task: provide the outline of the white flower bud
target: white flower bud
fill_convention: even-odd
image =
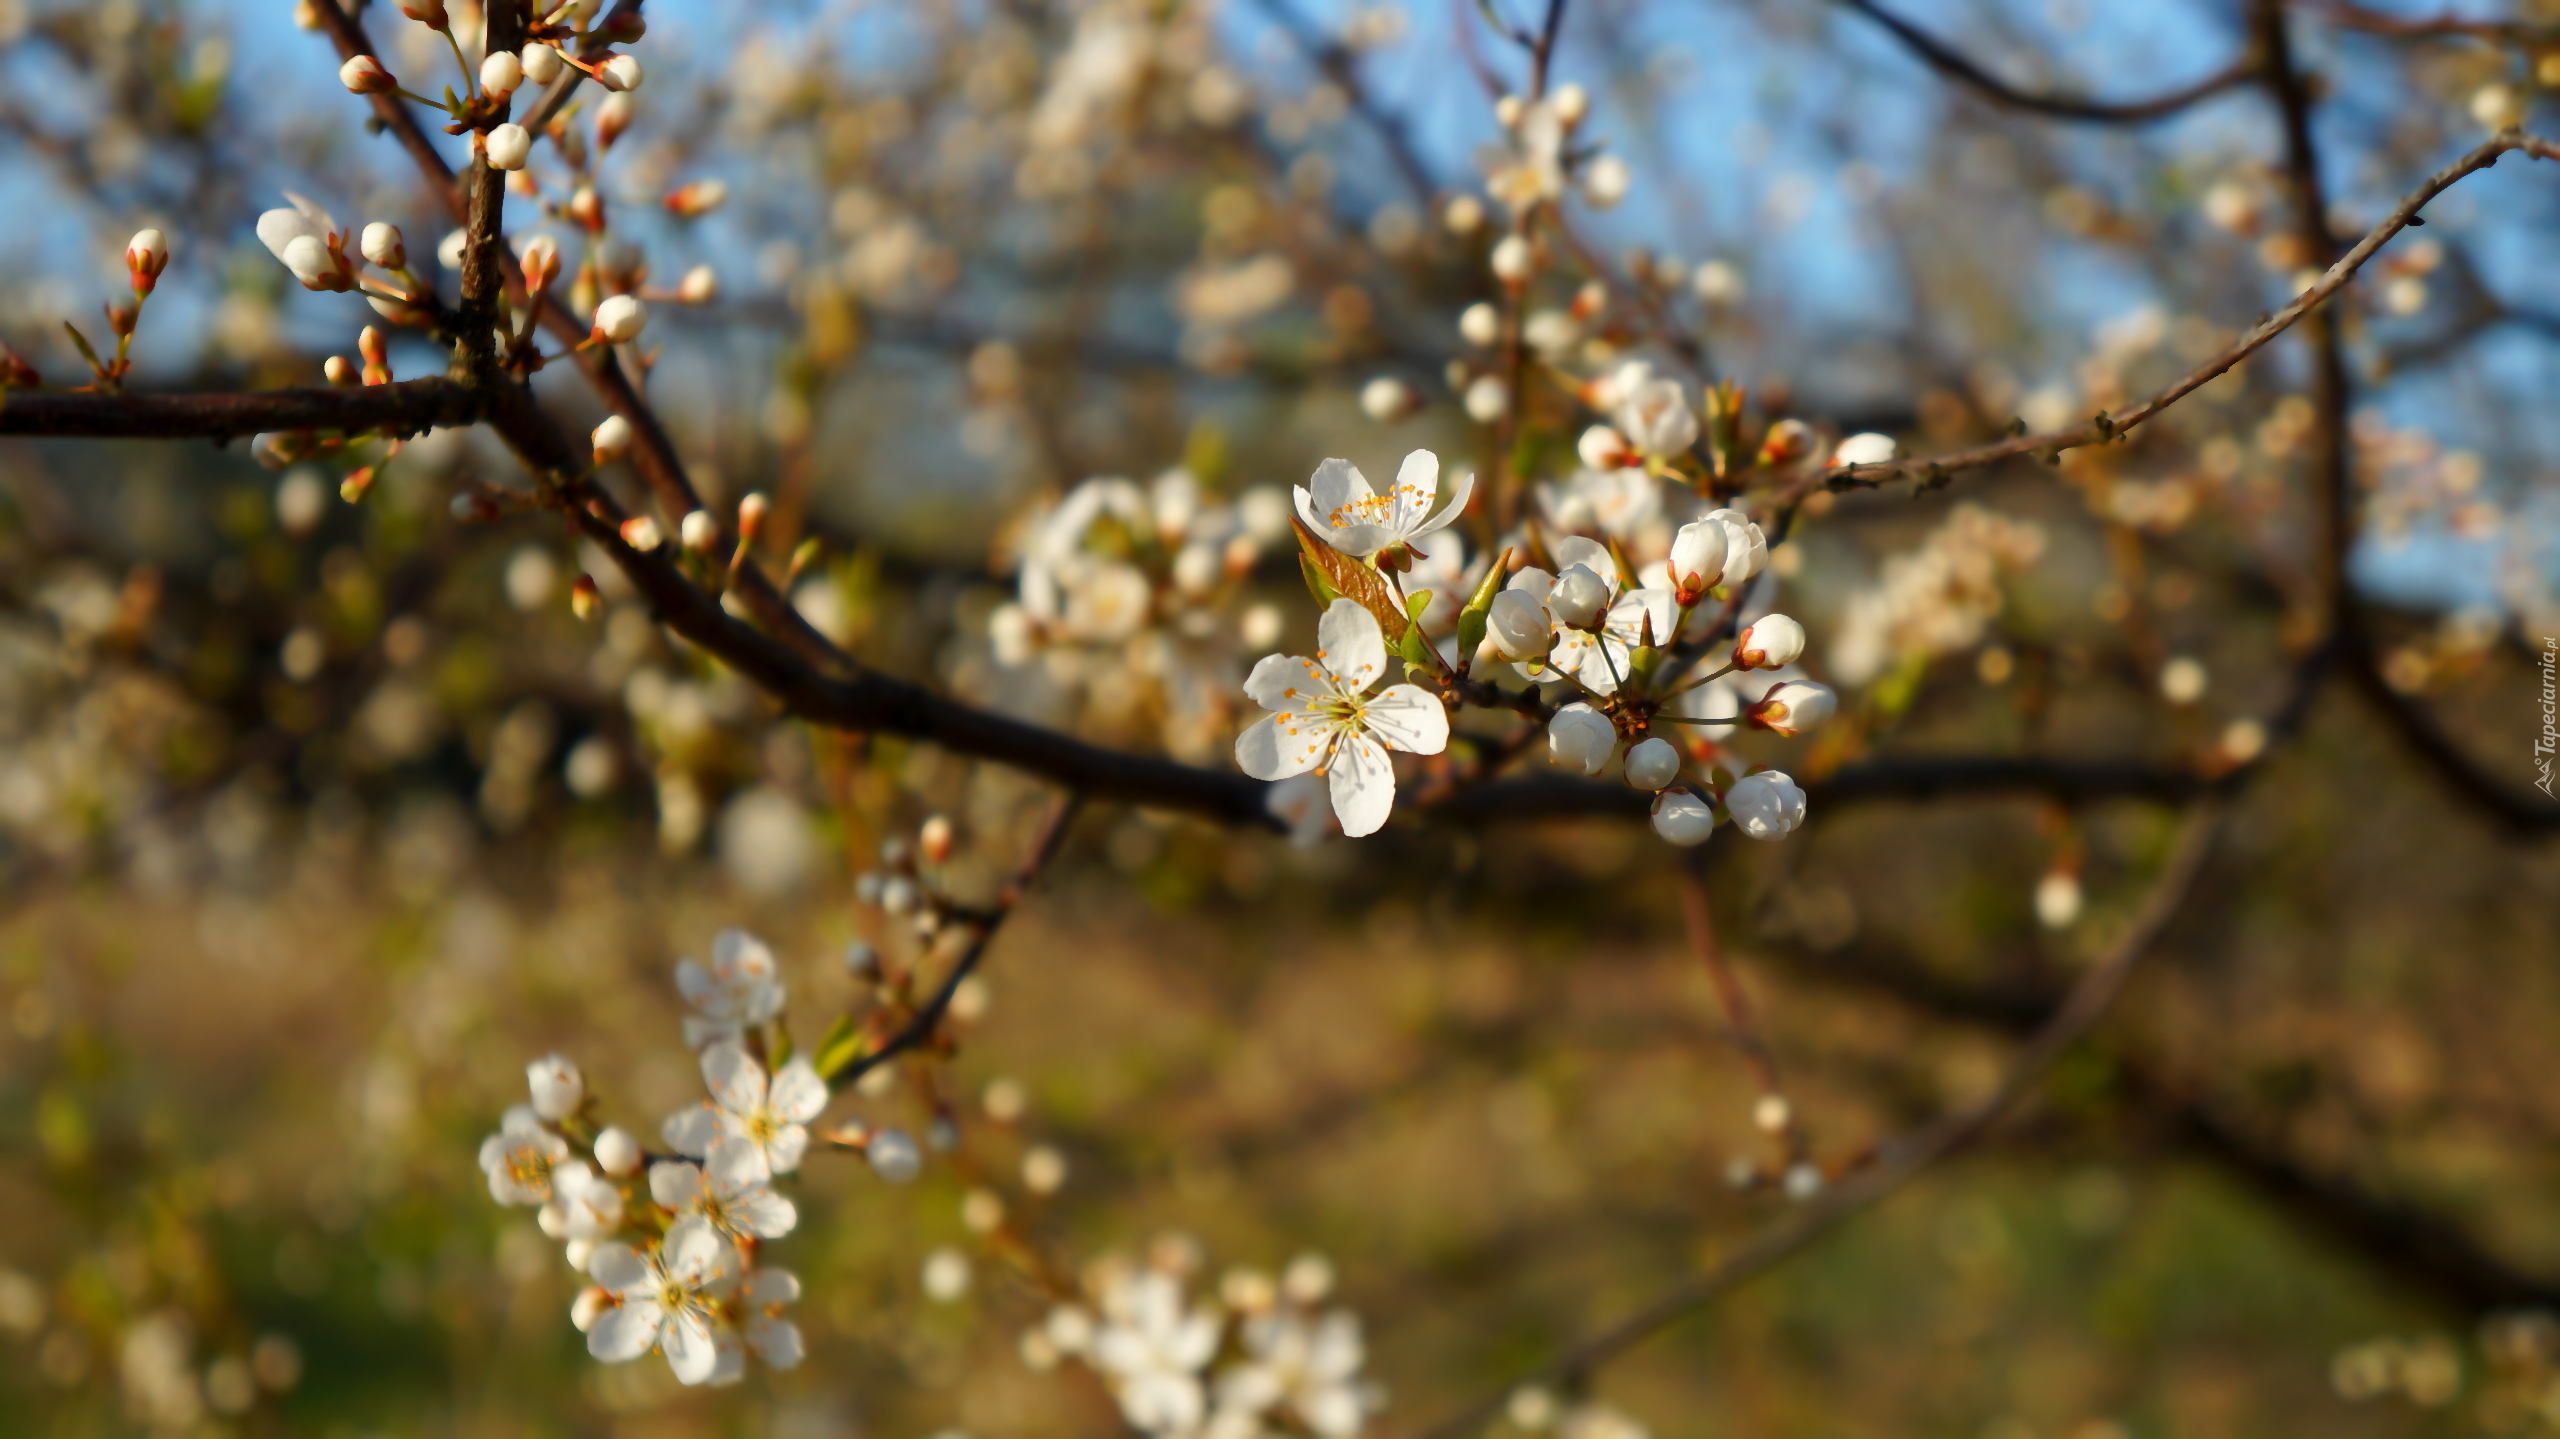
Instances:
[[[903,915],[914,912],[920,903],[920,893],[914,881],[902,875],[891,875],[884,880],[881,890],[880,906],[885,913],[892,915]]]
[[[1577,125],[1589,112],[1589,100],[1587,91],[1577,83],[1568,82],[1557,87],[1549,96],[1548,103],[1553,114],[1566,126]]]
[[[540,1205],[536,1214],[537,1226],[546,1237],[557,1241],[566,1238],[568,1219],[565,1206],[556,1200]]]
[[[614,1296],[599,1286],[589,1285],[582,1289],[573,1301],[570,1315],[573,1326],[580,1333],[590,1332],[595,1322],[614,1302]]]
[[[521,170],[528,160],[533,138],[530,131],[521,125],[510,122],[495,127],[487,134],[485,148],[490,168],[505,171]]]
[[[632,429],[627,420],[619,415],[611,415],[595,426],[591,435],[594,463],[599,466],[607,464],[627,453],[633,441]]]
[[[1632,188],[1633,173],[1627,162],[1615,155],[1603,155],[1592,161],[1584,172],[1581,181],[1584,197],[1594,207],[1603,210],[1613,208],[1624,200]]]
[[[2047,873],[2040,881],[2034,895],[2034,906],[2039,922],[2048,929],[2060,930],[2069,928],[2078,918],[2083,905],[2083,890],[2077,875],[2068,870],[2057,869]]]
[[[1517,288],[1525,285],[1534,273],[1534,254],[1528,239],[1518,235],[1510,235],[1496,244],[1490,254],[1489,263],[1494,276],[1507,286]]]
[[[1627,467],[1637,459],[1625,438],[1616,429],[1604,424],[1595,424],[1586,429],[1577,441],[1577,455],[1586,467],[1598,471],[1606,471]]]
[[[1780,668],[1794,663],[1806,648],[1806,634],[1800,623],[1782,614],[1771,614],[1744,627],[1737,637],[1733,653],[1736,668],[1743,670]]]
[[[1596,776],[1606,768],[1616,745],[1617,734],[1611,721],[1587,704],[1575,703],[1560,708],[1548,725],[1548,741],[1551,759],[1556,764],[1581,770],[1585,775]]]
[[[1487,613],[1487,632],[1503,659],[1518,662],[1543,659],[1553,644],[1553,625],[1545,607],[1529,594],[1514,590],[1506,590],[1495,595]]]
[[[646,321],[646,310],[641,301],[634,296],[622,294],[607,297],[598,305],[594,315],[594,330],[608,341],[622,343],[635,339],[642,331]]]
[[[1419,407],[1419,399],[1411,385],[1396,377],[1382,376],[1370,381],[1362,390],[1360,400],[1362,411],[1372,420],[1383,423],[1401,419]]]
[[[1833,465],[1841,467],[1884,463],[1891,461],[1897,453],[1897,444],[1890,436],[1873,432],[1862,432],[1843,439],[1833,452]]]
[[[391,92],[397,88],[397,82],[376,57],[369,54],[360,54],[345,61],[339,72],[341,82],[352,94],[365,95]]]
[[[1705,519],[1723,524],[1728,531],[1728,551],[1722,583],[1733,586],[1746,583],[1766,567],[1768,550],[1765,533],[1740,510],[1727,508],[1711,512]]]
[[[337,267],[324,242],[310,235],[301,235],[288,241],[281,252],[280,258],[297,280],[307,288],[319,289],[335,279]]]
[[[1510,395],[1508,387],[1500,377],[1488,374],[1476,378],[1468,385],[1462,398],[1464,407],[1469,416],[1479,423],[1490,424],[1502,418],[1510,408]]]
[[[606,62],[597,73],[597,80],[609,90],[619,92],[635,91],[642,85],[643,73],[639,60],[628,54],[619,54]]]
[[[1527,103],[1517,94],[1504,94],[1496,100],[1494,113],[1498,124],[1507,129],[1514,129],[1519,125],[1525,113]]]
[[[556,78],[564,67],[559,51],[554,47],[536,42],[527,44],[520,53],[519,62],[523,77],[538,85],[547,85]]]
[[[1658,791],[1666,788],[1678,779],[1682,760],[1678,748],[1662,737],[1649,737],[1629,748],[1623,763],[1624,776],[1630,785],[1641,790]]]
[[[371,222],[364,228],[360,240],[360,251],[368,262],[387,270],[400,270],[406,267],[405,239],[397,226],[386,222]]]
[[[1737,829],[1754,840],[1777,840],[1791,833],[1803,823],[1808,805],[1804,791],[1785,773],[1772,770],[1748,775],[1735,782],[1725,794],[1725,806]]]
[[[608,1175],[625,1176],[638,1172],[646,1156],[636,1138],[617,1125],[604,1129],[597,1137],[593,1146],[593,1155],[600,1169]]]
[[[915,1141],[900,1129],[888,1128],[873,1135],[866,1146],[866,1157],[876,1175],[885,1181],[894,1184],[903,1184],[916,1179],[922,1168],[922,1154]]]
[[[1782,1181],[1783,1192],[1791,1201],[1804,1202],[1817,1197],[1825,1187],[1825,1179],[1820,1169],[1809,1162],[1799,1162],[1787,1170]]]
[[[690,304],[707,304],[717,297],[718,285],[716,273],[709,264],[700,264],[688,270],[679,283],[677,297],[680,302]]]
[[[681,542],[688,549],[700,552],[708,552],[719,539],[719,529],[716,521],[707,510],[697,509],[687,513],[680,522],[679,531]]]
[[[1699,420],[1688,405],[1679,381],[1667,379],[1650,379],[1630,388],[1620,401],[1615,418],[1619,428],[1636,449],[1651,457],[1668,457],[1685,452],[1699,439]]]
[[[1548,607],[1556,623],[1565,627],[1589,631],[1596,628],[1613,598],[1613,588],[1606,579],[1586,565],[1568,566],[1558,578],[1548,600]]]
[[[1459,317],[1459,330],[1462,337],[1475,346],[1488,348],[1499,338],[1500,313],[1490,302],[1477,302],[1467,307]]]
[[[566,1118],[577,1110],[584,1097],[583,1079],[577,1067],[564,1057],[555,1053],[532,1062],[526,1069],[533,1110],[541,1119],[556,1120]]]
[[[1694,605],[1707,591],[1723,581],[1731,542],[1729,530],[1715,520],[1698,520],[1685,525],[1676,533],[1668,559],[1668,573],[1678,604]]]
[[[569,1240],[564,1247],[564,1259],[573,1270],[584,1273],[598,1245],[598,1240],[580,1237]]]
[[[1749,724],[1790,738],[1818,726],[1830,717],[1836,708],[1836,694],[1826,686],[1806,681],[1786,681],[1773,686],[1760,701],[1744,708],[1743,717]]]
[[[137,274],[156,278],[166,267],[169,252],[165,234],[157,228],[146,228],[135,233],[129,241],[126,256],[128,268]]]
[[[1694,846],[1707,840],[1714,828],[1713,808],[1687,789],[1672,789],[1660,794],[1652,807],[1651,822],[1658,835],[1669,843],[1684,847]]]
[[[663,532],[653,516],[641,515],[624,521],[620,527],[621,538],[633,549],[645,553],[657,550],[664,542]]]
[[[466,229],[456,228],[440,240],[437,247],[437,259],[442,268],[452,271],[460,271],[469,239]]]
[[[870,981],[880,976],[880,958],[876,949],[865,941],[855,940],[848,943],[843,954],[843,963],[849,974],[859,980]]]
[[[1454,235],[1470,235],[1483,224],[1486,213],[1482,202],[1472,195],[1461,194],[1451,198],[1444,208],[1442,214],[1443,225]]]
[[[516,54],[501,51],[485,57],[479,69],[480,82],[484,93],[494,97],[510,96],[521,85],[525,77],[524,67]]]

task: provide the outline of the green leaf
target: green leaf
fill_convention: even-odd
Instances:
[[[1462,671],[1470,664],[1487,631],[1489,607],[1508,575],[1514,551],[1507,548],[1489,568],[1476,590],[1460,613],[1457,630],[1459,663]]]
[[[863,1045],[850,1014],[840,1015],[817,1046],[812,1058],[813,1067],[822,1079],[831,1082],[860,1056]]]
[[[787,1026],[777,1021],[770,1025],[768,1032],[769,1067],[776,1070],[788,1063],[794,1052],[792,1040]]]
[[[1389,647],[1397,647],[1412,625],[1387,580],[1374,568],[1326,544],[1294,516],[1291,521],[1299,539],[1302,562],[1311,570],[1311,587],[1321,580],[1319,603],[1328,607],[1334,598],[1349,598],[1376,617]]]
[[[1433,597],[1434,591],[1424,590],[1412,593],[1406,597],[1405,608],[1408,620],[1416,627],[1422,623],[1422,616]]]
[[[1314,562],[1302,554],[1300,560],[1302,575],[1312,596],[1320,610],[1328,608],[1334,599],[1338,598]]]
[[[90,343],[78,328],[65,320],[62,325],[81,355],[93,371],[102,371],[101,363]]]

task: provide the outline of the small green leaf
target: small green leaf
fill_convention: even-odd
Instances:
[[[1423,590],[1407,595],[1405,602],[1406,613],[1410,622],[1418,627],[1421,623],[1421,618],[1433,597],[1433,591]]]
[[[789,1062],[794,1052],[792,1040],[787,1026],[777,1021],[768,1027],[768,1049],[771,1069],[778,1069]]]
[[[1300,560],[1302,575],[1312,596],[1320,610],[1329,608],[1334,599],[1339,598],[1313,561],[1302,553]]]
[[[839,1015],[813,1053],[812,1064],[821,1079],[831,1082],[859,1057],[863,1046],[851,1015]]]
[[[94,371],[103,369],[90,343],[78,328],[65,320],[63,326],[81,355]]]
[[[1486,574],[1460,614],[1458,622],[1458,656],[1462,669],[1470,663],[1487,630],[1489,607],[1508,575],[1513,551],[1508,549],[1488,568]]]

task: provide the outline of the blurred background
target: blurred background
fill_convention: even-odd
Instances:
[[[1042,807],[1032,780],[903,741],[813,732],[665,631],[548,516],[456,524],[455,487],[519,479],[488,435],[443,432],[409,445],[352,506],[325,465],[262,470],[240,446],[6,441],[0,462],[0,1432],[38,1434],[1009,1436],[1120,1432],[1100,1392],[1016,1356],[1042,1305],[972,1233],[963,1196],[989,1189],[1068,1264],[1188,1235],[1214,1268],[1330,1256],[1399,1434],[1486,1390],[1787,1214],[1778,1189],[1728,1177],[1780,1158],[1751,1122],[1757,1089],[1681,925],[1673,850],[1613,819],[1399,824],[1355,850],[1096,805],[990,956],[958,1056],[841,1098],[833,1115],[909,1123],[947,1108],[967,1143],[904,1189],[820,1155],[778,1258],[803,1276],[810,1363],[729,1391],[679,1391],[660,1362],[598,1367],[564,1318],[577,1281],[525,1212],[491,1206],[471,1156],[540,1052],[575,1057],[611,1116],[640,1129],[697,1094],[669,972],[733,925],[774,944],[804,1046],[856,995],[842,946],[885,936],[854,881],[928,813],[958,822],[955,891],[990,893]],[[2210,775],[2283,746],[2242,794],[2204,878],[2112,1019],[1997,1136],[1836,1238],[1602,1371],[1587,1395],[1660,1435],[2438,1435],[2559,1431],[2560,855],[2534,770],[2547,638],[2560,633],[2558,172],[2516,159],[2451,191],[2368,269],[2338,318],[2351,364],[2352,580],[2378,685],[2330,684],[2295,734],[2275,714],[2319,624],[2307,351],[2290,339],[2122,446],[1806,505],[1773,571],[1843,718],[1791,749],[1736,743],[1807,781],[1925,757],[2037,754]],[[1224,768],[1251,660],[1313,638],[1274,502],[1331,454],[1384,476],[1407,449],[1556,482],[1545,517],[1657,550],[1668,529],[1565,484],[1580,423],[1561,395],[1488,426],[1461,399],[1491,363],[1460,317],[1493,294],[1495,96],[1522,87],[1528,1],[1096,0],[725,5],[650,3],[637,122],[596,164],[620,267],[718,276],[714,303],[653,308],[651,392],[708,497],[773,496],[779,553],[817,537],[794,601],[870,665],[1115,744]],[[1631,184],[1565,203],[1573,273],[1603,278],[1609,307],[1533,336],[1559,365],[1639,355],[1692,381],[1738,378],[1756,410],[1936,451],[2130,406],[2301,288],[2278,109],[2250,82],[2142,123],[2080,123],[2002,105],[1930,64],[1867,7],[1807,0],[1574,0],[1555,57]],[[288,4],[0,1],[0,339],[59,386],[81,370],[59,326],[122,294],[123,237],[160,225],[174,253],[134,348],[141,389],[309,385],[371,312],[291,284],[250,228],[290,188],[350,222],[397,221],[422,257],[448,227]],[[1878,1142],[1989,1092],[2018,1039],[2125,926],[2177,823],[2167,798],[1837,786],[1786,845],[1709,844],[1714,925],[1753,996],[1818,1160],[1837,1175]],[[2335,231],[2349,237],[2497,124],[2560,125],[2560,7],[2293,6]],[[1024,657],[1004,641],[1027,522],[1084,479],[1183,472],[1261,551],[1210,605]],[[1891,13],[2021,91],[2112,102],[2177,92],[2247,52],[2237,0],[1896,0]],[[450,64],[441,38],[377,5],[361,16],[404,80]],[[603,414],[564,365],[536,388],[571,426]],[[707,179],[727,203],[687,220],[658,200]],[[439,373],[442,356],[395,334],[398,375]],[[1067,1161],[1054,1193],[1020,1174],[1034,1148]],[[569,613],[580,571],[603,583],[600,621]]]

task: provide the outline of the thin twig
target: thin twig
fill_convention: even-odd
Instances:
[[[2001,1084],[1989,1098],[1880,1150],[1879,1162],[1826,1191],[1791,1218],[1745,1243],[1712,1268],[1671,1288],[1629,1315],[1517,1378],[1513,1383],[1416,1432],[1412,1439],[1454,1439],[1477,1429],[1501,1413],[1509,1394],[1521,1384],[1554,1384],[1578,1378],[1812,1245],[1896,1193],[1931,1167],[1984,1135],[2034,1091],[2052,1065],[2103,1018],[2140,958],[2159,940],[2203,870],[2223,812],[2222,802],[2208,799],[2191,809],[2160,877],[2121,937],[2094,963],[2013,1061]]]
[[[2093,123],[2132,124],[2173,117],[2198,103],[2244,83],[2256,73],[2261,63],[2257,55],[2246,52],[2223,68],[2196,82],[2148,99],[2116,102],[2088,100],[2023,89],[2005,82],[1968,57],[1873,0],[1837,0],[1885,28],[1926,64],[2000,105],[2056,119]]]

